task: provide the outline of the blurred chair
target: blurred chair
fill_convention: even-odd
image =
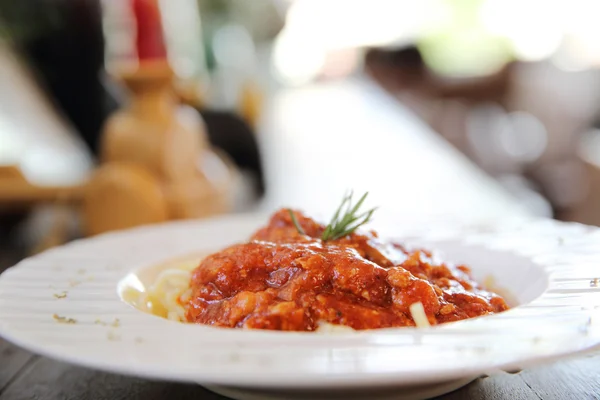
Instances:
[[[578,149],[579,160],[583,163],[586,174],[586,190],[574,208],[565,213],[564,219],[571,221],[600,226],[600,130],[592,130],[583,136]]]
[[[409,46],[404,48],[374,49],[366,54],[366,69],[379,83],[424,120],[437,132],[489,174],[502,181],[507,178],[522,191],[543,196],[551,204],[553,216],[562,220],[577,210],[587,183],[586,176],[591,167],[584,168],[575,151],[580,135],[592,125],[599,111],[600,91],[600,70],[569,71],[559,68],[549,61],[509,63],[495,73],[481,77],[453,79],[440,76],[430,71],[417,48]]]

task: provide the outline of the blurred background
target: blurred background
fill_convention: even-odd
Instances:
[[[77,238],[149,223],[294,206],[325,217],[348,189],[371,191],[371,201],[380,207],[376,224],[406,224],[426,218],[461,220],[501,219],[533,216],[600,225],[600,23],[600,2],[593,0],[251,0],[0,0],[0,264]]]

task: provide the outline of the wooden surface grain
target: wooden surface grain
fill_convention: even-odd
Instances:
[[[5,358],[3,352],[0,364],[0,376],[11,376],[6,380],[0,381],[0,400],[28,400],[32,399],[45,400],[63,399],[94,400],[224,400],[228,398],[217,395],[198,385],[151,381],[96,371],[59,362],[47,358],[34,356],[0,341],[0,347],[22,354],[14,358]],[[600,399],[600,353],[594,353],[589,355],[534,368],[517,374],[504,374],[481,378],[456,391],[437,398],[439,400],[552,400],[585,400]]]
[[[31,354],[1,339],[0,340],[0,392],[11,383],[16,376],[21,372],[33,357]]]

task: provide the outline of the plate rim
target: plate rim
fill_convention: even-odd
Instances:
[[[413,374],[403,371],[403,376],[399,377],[398,372],[356,373],[324,373],[324,379],[285,376],[281,379],[260,378],[260,374],[229,376],[218,371],[213,374],[204,371],[200,374],[193,370],[178,369],[172,370],[167,366],[164,370],[140,367],[139,362],[130,364],[108,363],[48,348],[44,345],[32,342],[30,337],[18,337],[19,330],[11,329],[10,318],[0,310],[0,335],[19,346],[51,358],[105,371],[148,378],[221,385],[229,385],[253,387],[342,387],[391,384],[396,385],[419,382],[434,382],[445,379],[455,379],[482,373],[484,368],[489,370],[519,368],[536,364],[542,361],[556,360],[573,353],[573,349],[551,352],[510,362],[483,363],[475,364],[472,368],[466,367],[449,370],[439,370],[427,377],[420,371]],[[468,246],[481,245],[492,250],[497,250],[507,246],[505,234],[521,230],[532,235],[548,236],[538,226],[554,229],[554,241],[563,242],[560,254],[588,246],[592,236],[600,244],[600,229],[574,224],[542,219],[530,219],[518,223],[511,221],[507,226],[497,222],[490,225],[441,226],[426,233],[418,229],[402,237],[430,240],[456,237],[456,232],[462,232],[459,241]],[[44,264],[48,265],[52,259],[78,252],[85,254],[96,247],[109,246],[116,242],[124,243],[144,235],[150,236],[182,233],[194,229],[210,229],[223,224],[248,224],[258,227],[267,214],[261,213],[223,216],[197,221],[181,221],[135,228],[129,230],[109,233],[86,239],[81,239],[24,260],[0,275],[0,308],[8,301],[5,296],[6,287],[17,271],[39,268]],[[591,317],[597,315],[600,305],[595,295],[587,332],[588,340],[585,346],[576,349],[578,353],[586,351],[600,344],[599,319]],[[142,317],[138,315],[135,320],[149,323],[149,327],[155,327],[167,322],[153,316]],[[600,293],[593,288],[580,288],[575,291],[571,289],[564,293],[584,296]],[[113,271],[123,277],[136,267],[128,259],[126,269],[122,267]],[[550,259],[543,268],[553,267],[560,269],[560,262],[554,261],[546,254],[540,255]],[[371,332],[352,335],[358,337],[381,338],[383,334]],[[591,254],[592,259],[600,262],[600,249]],[[51,326],[62,333],[67,326],[61,324]],[[219,329],[221,335],[234,340],[232,335]],[[114,286],[115,298],[110,302],[121,301]],[[98,326],[98,330],[111,331],[105,326]],[[58,300],[54,303],[61,305],[69,303]],[[262,337],[277,337],[266,334]],[[565,234],[570,230],[577,232]],[[143,264],[145,258],[138,260]],[[544,293],[553,287],[549,286]],[[357,342],[349,341],[351,345]]]

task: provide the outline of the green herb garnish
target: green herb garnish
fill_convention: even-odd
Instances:
[[[376,208],[371,209],[361,213],[358,213],[368,194],[367,191],[354,206],[352,200],[353,193],[351,192],[343,198],[342,202],[336,211],[332,219],[325,229],[321,237],[322,241],[335,240],[344,237],[352,233],[359,227],[369,222]],[[299,233],[305,235],[307,235],[299,223],[293,211],[288,209],[292,222]]]
[[[327,226],[321,238],[323,241],[334,240],[344,237],[355,231],[359,227],[369,222],[376,208],[360,213],[359,210],[368,195],[368,191],[360,198],[356,205],[352,205],[352,199],[353,193],[351,192],[345,196],[335,213],[331,221]]]
[[[294,213],[291,209],[288,209],[289,214],[291,218],[292,222],[299,233],[303,235],[306,235],[305,231],[303,229],[299,223]]]

